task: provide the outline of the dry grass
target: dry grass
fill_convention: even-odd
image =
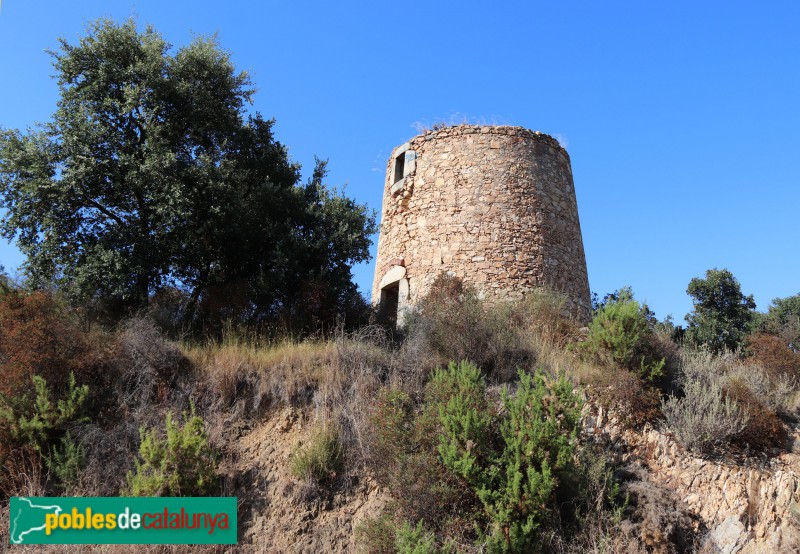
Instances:
[[[258,384],[256,395],[269,395],[270,401],[286,405],[304,404],[312,399],[314,394],[320,394],[324,397],[337,396],[344,389],[350,387],[348,382],[354,373],[379,372],[386,369],[390,363],[389,353],[378,345],[362,342],[353,337],[343,336],[335,340],[294,342],[290,341],[276,343],[265,347],[245,339],[227,339],[221,343],[198,346],[183,345],[183,350],[190,361],[199,378],[208,382],[223,404],[230,406],[241,400],[247,384]]]
[[[183,348],[199,378],[206,381],[224,407],[235,405],[246,392],[258,395],[251,401],[257,410],[261,401],[267,395],[286,404],[294,404],[303,393],[334,377],[330,369],[335,358],[335,346],[329,342],[284,342],[264,348],[243,340],[227,340],[221,343]],[[258,384],[257,390],[248,390],[252,384]]]
[[[108,554],[128,554],[132,552],[139,554],[191,554],[197,552],[208,554],[218,554],[249,551],[246,547],[225,545],[26,545],[17,545],[12,549],[16,553],[79,554],[93,552]],[[4,540],[4,544],[8,544],[8,537],[0,532],[0,540]]]
[[[312,407],[315,421],[322,426],[331,424],[339,429],[340,439],[347,452],[348,465],[360,465],[366,446],[367,406],[382,382],[389,380],[393,371],[393,359],[385,332],[377,327],[366,327],[352,334],[339,332],[331,340],[317,341],[264,343],[253,337],[229,334],[221,342],[202,345],[184,345],[183,349],[197,375],[197,381],[206,385],[199,387],[206,395],[210,411],[230,411],[234,417],[258,417],[271,408],[285,406]]]

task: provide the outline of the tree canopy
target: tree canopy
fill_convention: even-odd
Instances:
[[[686,338],[697,345],[704,345],[716,353],[725,349],[734,350],[740,346],[745,336],[749,333],[756,305],[752,295],[744,296],[738,281],[727,269],[715,269],[706,270],[705,278],[692,278],[686,292],[692,297],[693,311],[685,317],[687,322]]]
[[[768,308],[768,312],[760,317],[760,326],[762,330],[777,336],[790,348],[795,352],[800,351],[800,293],[789,297],[774,299]]]
[[[349,272],[352,263],[366,260],[375,222],[372,211],[324,185],[325,163],[318,161],[311,180],[300,184],[300,166],[289,158],[287,149],[273,137],[273,121],[245,111],[255,91],[247,73],[236,70],[230,56],[213,37],[200,37],[175,51],[152,26],[140,32],[135,22],[94,21],[76,46],[61,38],[53,57],[60,97],[51,121],[27,131],[0,130],[0,205],[9,211],[0,223],[0,233],[7,239],[14,238],[27,258],[24,267],[28,284],[34,287],[56,286],[76,299],[97,301],[121,314],[145,306],[154,293],[171,286],[185,292],[189,317],[198,312],[198,307],[254,321],[281,312],[331,309],[357,294]]]

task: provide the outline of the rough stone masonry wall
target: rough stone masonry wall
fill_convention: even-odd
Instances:
[[[569,157],[566,151],[550,136],[519,127],[462,125],[425,133],[395,149],[387,167],[373,295],[373,302],[379,302],[382,285],[406,278],[400,300],[407,293],[409,303],[413,303],[426,293],[436,276],[443,272],[451,272],[476,288],[488,300],[517,298],[533,288],[547,286],[566,292],[581,317],[588,316],[590,298],[585,259]],[[402,180],[395,160],[406,152]]]
[[[651,480],[666,489],[673,491],[692,513],[696,514],[709,530],[703,552],[725,554],[764,554],[800,552],[800,454],[794,452],[781,454],[766,464],[749,467],[725,461],[701,459],[684,450],[670,435],[648,426],[641,432],[635,432],[623,426],[615,415],[595,406],[588,405],[583,432],[603,444],[613,453],[621,456],[621,462],[642,466],[647,469]],[[792,432],[795,442],[800,444],[800,431],[796,426]]]

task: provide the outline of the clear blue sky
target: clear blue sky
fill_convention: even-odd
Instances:
[[[713,267],[728,267],[763,311],[772,299],[800,293],[800,225],[800,2],[430,2],[293,2],[119,1],[60,1],[2,0],[0,19],[0,126],[14,128],[49,119],[58,95],[46,49],[55,47],[58,35],[76,42],[88,20],[107,15],[120,20],[135,14],[140,24],[152,23],[175,45],[186,44],[193,34],[218,33],[222,45],[233,53],[237,66],[250,71],[259,90],[253,108],[277,120],[276,135],[309,173],[315,156],[330,159],[330,184],[347,184],[347,193],[379,211],[386,160],[392,148],[416,134],[415,124],[462,120],[519,125],[553,134],[565,142],[572,159],[591,288],[601,294],[629,284],[662,317],[671,313],[680,321],[692,304],[684,291],[690,279]],[[13,271],[23,260],[16,249],[0,241],[0,262]],[[373,264],[354,269],[361,290],[370,290]]]

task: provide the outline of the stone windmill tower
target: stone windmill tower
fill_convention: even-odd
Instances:
[[[427,132],[394,149],[387,168],[372,299],[402,326],[404,309],[426,294],[436,276],[448,271],[474,287],[489,301],[516,299],[535,288],[547,287],[564,292],[570,300],[572,310],[584,320],[589,316],[590,298],[586,265],[569,156],[556,140],[548,135],[519,127],[460,125]]]

